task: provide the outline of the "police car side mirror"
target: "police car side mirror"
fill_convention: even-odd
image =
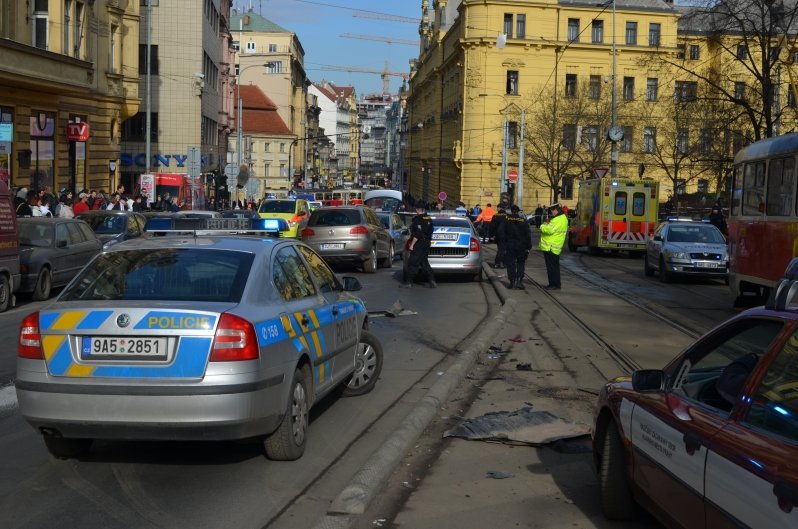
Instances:
[[[661,241],[663,240],[661,235],[655,235],[653,238],[654,241]]]
[[[349,276],[345,276],[342,278],[343,282],[344,291],[350,292],[355,291],[361,290],[362,286],[358,279],[355,277]]]
[[[664,371],[655,369],[643,369],[632,372],[632,386],[635,391],[640,392],[662,392],[665,388],[666,376]]]

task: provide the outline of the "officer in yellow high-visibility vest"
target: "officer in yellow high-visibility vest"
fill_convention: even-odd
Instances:
[[[548,207],[549,220],[540,226],[541,238],[540,236],[539,248],[543,253],[548,275],[548,284],[547,288],[551,290],[557,290],[561,289],[561,285],[559,259],[566,237],[568,229],[568,222],[567,217],[563,212],[560,204],[553,204]]]

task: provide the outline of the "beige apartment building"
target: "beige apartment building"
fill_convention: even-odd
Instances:
[[[302,177],[303,162],[309,125],[306,115],[307,92],[309,84],[304,67],[304,50],[296,34],[277,25],[256,13],[250,11],[231,15],[230,27],[237,53],[237,71],[242,86],[251,85],[259,87],[277,107],[277,111],[282,120],[298,139],[291,146],[291,164],[286,175],[294,180]],[[231,150],[236,149],[233,143]],[[235,141],[234,135],[230,140]]]
[[[136,112],[139,104],[138,69],[139,2],[120,2],[108,0],[65,0],[60,2],[41,0],[0,0],[0,153],[0,179],[12,186],[35,188],[51,186],[55,189],[107,188],[115,185],[119,172],[121,123]]]

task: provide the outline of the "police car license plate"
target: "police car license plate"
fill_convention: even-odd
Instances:
[[[344,248],[344,244],[342,243],[323,243],[325,244],[320,244],[320,249],[323,250],[339,250]]]
[[[706,262],[696,262],[696,267],[701,268],[713,268],[711,269],[717,268],[717,264],[716,263]]]
[[[457,240],[458,238],[458,234],[456,233],[433,233],[432,238],[434,240]]]
[[[167,356],[168,338],[144,337],[140,338],[118,337],[97,337],[85,336],[82,338],[81,355],[83,359],[121,358],[137,358],[150,360],[159,359],[165,359]]]

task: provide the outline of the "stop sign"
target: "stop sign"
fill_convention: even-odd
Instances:
[[[509,169],[507,175],[507,177],[508,181],[512,182],[516,182],[518,179],[518,173],[516,169]]]

